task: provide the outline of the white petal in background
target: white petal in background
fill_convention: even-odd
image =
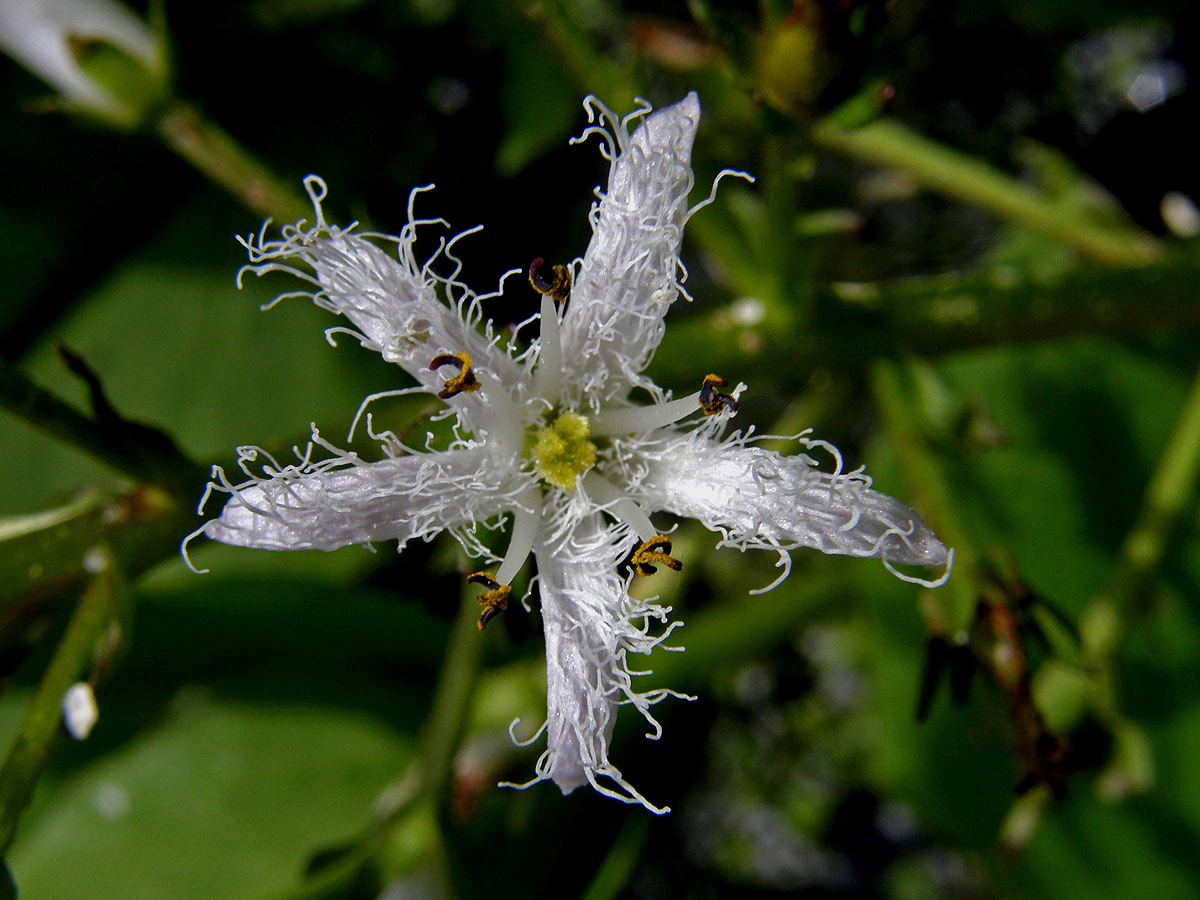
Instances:
[[[110,0],[3,0],[0,4],[0,47],[28,69],[57,90],[62,96],[80,106],[120,118],[127,113],[122,100],[97,83],[81,69],[69,46],[72,39],[104,41],[143,63],[151,72],[162,68],[162,56],[157,40],[146,24],[125,7]]]

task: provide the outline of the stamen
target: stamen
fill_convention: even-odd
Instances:
[[[709,374],[704,379],[699,398],[700,407],[705,415],[715,415],[726,409],[735,414],[739,408],[738,402],[733,396],[717,392],[716,388],[726,386],[728,382],[716,374]]]
[[[686,397],[662,403],[644,406],[608,407],[590,418],[592,435],[604,436],[642,433],[670,425],[694,413],[701,401],[701,393],[697,392]]]
[[[444,389],[437,394],[443,401],[463,392],[471,393],[479,390],[480,385],[471,367],[471,355],[464,353],[458,353],[453,355],[444,354],[436,357],[431,361],[429,368],[435,371],[445,365],[450,365],[455,367],[459,370],[459,374],[444,382]]]
[[[534,290],[543,295],[548,295],[557,302],[562,303],[567,299],[571,285],[571,273],[564,265],[556,265],[552,266],[553,280],[547,280],[543,274],[545,262],[544,258],[538,256],[531,264],[529,270],[529,281]]]
[[[478,629],[482,631],[492,619],[506,608],[511,586],[497,582],[490,573],[482,572],[475,572],[467,576],[466,582],[483,586],[487,589],[478,598],[483,610],[478,621]]]
[[[561,325],[551,295],[545,295],[541,298],[540,321],[540,353],[535,374],[535,389],[537,394],[552,406],[558,404],[561,388],[562,370]]]
[[[505,452],[510,454],[519,452],[523,442],[523,429],[521,413],[504,387],[495,378],[487,381],[487,387],[483,394],[487,406],[491,411],[490,422],[481,422],[481,428],[490,441],[494,437],[497,443]]]
[[[658,530],[652,523],[645,511],[613,484],[594,470],[587,471],[583,478],[583,485],[591,498],[609,514],[625,524],[644,542],[648,542],[658,536]]]
[[[507,551],[496,574],[496,579],[502,583],[510,583],[524,565],[531,553],[541,516],[543,501],[541,491],[536,484],[531,484],[521,494],[513,511],[514,518],[509,546]]]
[[[659,534],[641,544],[634,550],[629,563],[639,575],[647,576],[656,573],[657,569],[655,564],[662,564],[675,571],[680,571],[683,563],[669,555],[672,549],[672,543],[667,536]]]

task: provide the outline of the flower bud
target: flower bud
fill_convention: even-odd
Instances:
[[[48,100],[48,108],[79,112],[112,127],[131,128],[138,125],[165,93],[169,79],[165,39],[129,10],[111,0],[6,0],[0,4],[0,48],[55,89],[59,95]]]
[[[788,19],[763,35],[758,64],[758,84],[764,100],[773,108],[790,116],[801,116],[810,110],[825,82],[823,51],[820,34],[812,22],[801,19]]]

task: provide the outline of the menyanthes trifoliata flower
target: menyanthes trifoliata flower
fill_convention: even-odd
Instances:
[[[333,549],[352,544],[431,537],[448,529],[471,555],[499,565],[467,577],[482,588],[480,628],[506,607],[512,582],[531,554],[536,557],[547,661],[547,747],[529,784],[550,779],[566,793],[585,782],[603,794],[662,813],[628,783],[608,758],[617,705],[632,705],[660,732],[649,708],[672,691],[636,691],[628,661],[631,654],[647,654],[671,633],[667,607],[629,594],[631,579],[681,565],[656,514],[695,518],[720,535],[718,546],[775,550],[785,567],[794,547],[882,559],[885,565],[949,566],[948,550],[910,508],[872,489],[862,471],[844,471],[836,448],[801,435],[801,447],[831,454],[835,470],[824,472],[807,452],[785,457],[756,445],[748,432],[726,433],[743,384],[724,394],[725,380],[710,374],[695,393],[677,400],[642,374],[664,334],[664,316],[683,289],[679,250],[684,225],[711,197],[689,208],[690,154],[700,112],[696,95],[652,113],[647,105],[621,120],[591,97],[585,103],[591,124],[580,139],[597,134],[611,166],[607,189],[590,211],[593,236],[585,254],[567,267],[533,262],[528,280],[541,295],[538,333],[522,352],[501,343],[482,307],[493,294],[477,295],[459,281],[453,239],[422,263],[413,253],[416,232],[436,222],[416,219],[410,196],[408,223],[397,236],[359,234],[327,223],[322,212],[325,184],[311,175],[305,182],[315,208],[315,222],[283,227],[280,239],[246,239],[251,273],[290,272],[310,285],[299,293],[350,322],[337,328],[406,370],[419,384],[386,394],[424,391],[445,399],[457,435],[448,450],[412,450],[390,433],[374,433],[384,458],[368,462],[327,442],[314,429],[310,446],[299,462],[283,466],[255,447],[240,448],[239,465],[249,479],[235,484],[217,467],[210,489],[230,495],[220,515],[195,532],[224,543],[275,550]],[[478,526],[509,519],[511,540],[503,557],[493,557],[476,535]],[[630,399],[635,390],[651,397],[649,405]],[[450,268],[446,276],[433,269],[443,259]]]

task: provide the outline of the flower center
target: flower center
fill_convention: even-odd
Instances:
[[[596,445],[589,440],[589,421],[584,417],[570,412],[562,414],[549,424],[536,432],[532,449],[532,456],[537,474],[545,481],[564,490],[570,491],[575,490],[578,478],[595,464],[597,451]]]

